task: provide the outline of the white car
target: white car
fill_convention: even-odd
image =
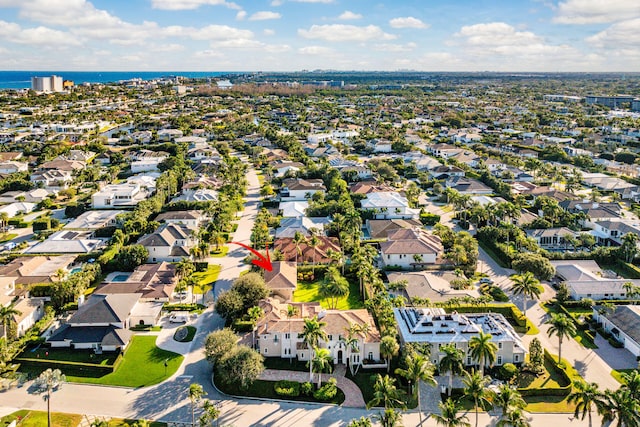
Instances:
[[[173,313],[169,318],[169,322],[172,323],[187,323],[189,317],[189,313]]]

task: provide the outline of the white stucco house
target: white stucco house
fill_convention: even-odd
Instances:
[[[612,313],[608,311],[601,313],[598,306],[593,308],[593,319],[602,324],[603,329],[613,335],[628,350],[636,357],[640,357],[640,306],[636,305],[618,305]]]

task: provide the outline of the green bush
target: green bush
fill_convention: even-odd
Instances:
[[[609,339],[608,337],[608,341],[611,346],[615,348],[623,348],[624,346],[624,344],[619,341],[615,338],[614,337],[610,337]]]
[[[518,371],[518,369],[514,364],[510,363],[506,363],[502,366],[501,366],[498,372],[498,378],[504,381],[511,381],[516,375]]]
[[[209,264],[206,262],[195,262],[194,264],[196,273],[197,272],[204,272],[208,270]]]
[[[421,214],[420,215],[420,220],[424,226],[432,226],[440,222],[440,216],[435,214],[427,213],[423,213]]]
[[[306,396],[310,396],[313,394],[314,388],[312,383],[310,382],[305,382],[301,384],[301,393]]]
[[[321,388],[314,392],[313,397],[320,401],[329,401],[333,399],[336,395],[338,390],[337,387],[337,380],[334,378],[330,378],[328,382],[324,384]]]
[[[39,218],[35,220],[34,220],[32,224],[32,225],[34,232],[36,231],[40,231],[47,230],[51,227],[50,218]]]
[[[245,320],[237,319],[232,323],[232,329],[236,332],[250,332],[253,330],[254,326],[254,322]]]
[[[274,390],[279,396],[292,397],[296,397],[300,396],[301,390],[301,385],[299,382],[286,380],[282,380],[274,383]]]

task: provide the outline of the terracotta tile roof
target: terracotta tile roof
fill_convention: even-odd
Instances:
[[[333,261],[327,256],[327,252],[330,248],[335,251],[340,251],[341,249],[337,238],[321,236],[317,236],[320,242],[317,247],[313,248],[306,243],[303,242],[300,246],[301,254],[298,254],[297,250],[292,238],[284,238],[276,239],[274,242],[273,248],[283,254],[284,260],[295,262],[297,256],[297,262],[320,263],[329,263]]]

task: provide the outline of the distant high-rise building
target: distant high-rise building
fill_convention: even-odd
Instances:
[[[32,89],[39,92],[62,92],[64,89],[63,82],[63,78],[60,76],[53,75],[46,77],[32,77],[31,81],[32,85]]]

